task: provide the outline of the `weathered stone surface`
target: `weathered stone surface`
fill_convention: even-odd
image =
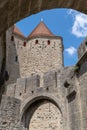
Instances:
[[[7,84],[11,84],[16,82],[17,78],[22,77],[27,77],[30,75],[38,74],[42,76],[40,77],[43,78],[43,73],[48,72],[46,71],[57,69],[62,67],[63,65],[63,56],[62,58],[63,52],[63,48],[62,37],[58,36],[55,36],[51,34],[53,36],[49,36],[49,31],[46,26],[43,22],[40,22],[41,25],[44,25],[44,27],[48,30],[44,30],[47,31],[48,35],[47,34],[43,34],[46,36],[38,36],[42,34],[40,31],[40,34],[36,33],[37,36],[30,37],[31,35],[27,38],[20,35],[17,35],[17,31],[15,34],[13,30],[14,30],[15,26],[12,27],[7,30],[6,35],[6,69],[8,70],[9,74],[9,79],[7,83]],[[43,82],[40,82],[40,86],[43,86]],[[11,39],[13,36],[14,40],[12,41]],[[35,42],[38,41],[38,44]],[[40,27],[43,28],[42,26]],[[49,44],[47,43],[50,42]],[[26,45],[23,44],[25,43]],[[15,72],[16,70],[16,74]],[[14,68],[16,69],[13,69]]]
[[[35,58],[31,58],[31,62],[33,65],[33,69],[31,65],[29,71],[29,67],[26,70],[26,65],[29,66],[29,61],[25,62],[27,59],[26,52],[26,48],[25,51],[25,55],[21,55],[25,57],[25,61],[21,57],[21,62],[17,62],[18,60],[16,56],[20,56],[22,51],[19,51],[19,55],[16,47],[21,50],[25,39],[24,37],[20,38],[17,35],[17,39],[13,41],[11,41],[11,36],[13,36],[12,30],[8,30],[7,36],[5,40],[5,32],[0,38],[0,43],[4,36],[4,39],[0,47],[4,46],[2,47],[4,48],[0,48],[0,54],[1,52],[0,59],[1,57],[0,62],[1,62],[4,56],[5,60],[5,64],[6,63],[3,70],[7,69],[10,73],[8,74],[11,75],[9,79],[5,84],[5,90],[4,95],[0,95],[0,130],[24,130],[28,129],[33,130],[38,128],[39,126],[42,130],[44,129],[48,129],[49,127],[53,130],[57,128],[56,127],[62,130],[86,130],[87,128],[87,72],[87,58],[86,45],[82,44],[79,51],[79,56],[80,58],[76,66],[70,67],[63,67],[62,46],[61,46],[58,41],[59,46],[57,46],[59,56],[55,55],[55,57],[59,59],[55,60],[54,61],[54,57],[47,60],[46,58],[46,66],[47,64],[49,66],[45,68],[45,63],[43,68],[40,68],[43,66],[36,66]],[[13,12],[8,13],[8,16],[4,16],[5,15],[4,13],[2,21],[3,20],[7,18],[5,17],[9,17],[9,22],[5,27],[2,22],[3,29],[5,29],[19,19],[20,19],[28,15],[27,9],[30,13],[36,13],[36,11],[39,11],[43,9],[57,7],[69,7],[81,10],[86,13],[86,8],[80,8],[85,4],[86,6],[86,0],[85,2],[80,0],[76,1],[72,0],[67,3],[66,0],[65,0],[63,4],[62,5],[63,0],[55,1],[48,1],[50,0],[44,1],[38,0],[36,5],[35,0],[31,1],[32,2],[26,0],[26,2],[20,0],[20,2],[16,0],[12,1],[10,0],[9,2],[5,1],[3,3],[9,11],[12,7],[12,11]],[[47,122],[41,125],[40,122],[33,122],[39,120],[37,119],[42,119],[42,115],[45,119],[47,117],[46,116],[51,119]],[[55,53],[52,47],[52,46],[44,53],[45,58],[48,53],[49,55],[48,51],[51,50],[53,56]],[[54,64],[53,66],[53,70],[48,64],[52,59]],[[34,69],[39,68],[38,72],[35,71],[35,74],[29,75],[33,70],[34,67]],[[22,69],[23,72],[21,77],[20,68],[21,65],[25,65]],[[14,2],[19,2],[17,6],[16,5],[14,9],[13,6]],[[50,103],[51,110],[50,108],[51,113],[49,112],[49,108],[48,107]],[[40,42],[42,42],[43,38],[39,37]],[[83,54],[84,50],[83,52],[83,47],[85,47],[85,54]],[[17,15],[15,14],[15,8],[17,12],[19,13]],[[79,68],[77,72],[76,68],[79,64]],[[36,53],[36,49],[35,51],[31,51],[33,54]],[[51,38],[52,44],[55,40]],[[19,43],[19,46],[16,46],[15,43]],[[43,73],[43,77],[39,72],[39,71]],[[2,3],[1,5],[0,3],[0,8],[3,7]],[[68,86],[66,88],[65,85],[67,82]],[[24,7],[21,5],[25,3]],[[33,44],[34,42],[36,42],[31,40]],[[8,44],[4,44],[7,42],[8,40]],[[54,114],[56,110],[57,114]],[[19,11],[16,9],[20,9],[20,11]],[[40,54],[38,57],[40,58]],[[57,115],[59,112],[59,116]],[[48,128],[48,124],[50,124],[49,126]],[[80,54],[81,49],[82,51]],[[58,120],[58,123],[54,123],[57,122]],[[12,17],[10,16],[13,15]],[[47,40],[49,39],[44,39]],[[13,83],[15,84],[10,84]],[[34,114],[35,111],[35,116]],[[33,114],[33,119],[32,117]]]
[[[59,129],[63,130],[63,121],[62,116],[60,112],[57,107],[53,105],[53,104],[48,102],[48,103],[43,104],[38,108],[37,109],[34,113],[34,115],[32,117],[31,122],[30,120],[29,130],[35,130],[39,128],[43,130],[45,129],[46,130],[51,129],[55,129],[55,130]],[[45,125],[43,125],[44,122]]]
[[[19,130],[20,126],[20,109],[21,101],[17,99],[9,97],[8,98],[5,94],[4,96],[3,94],[0,106],[0,129],[3,130],[11,130],[9,129],[16,130],[14,129]]]

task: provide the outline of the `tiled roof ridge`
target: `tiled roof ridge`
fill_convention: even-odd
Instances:
[[[24,38],[26,38],[16,25],[14,25],[13,33],[14,33]]]

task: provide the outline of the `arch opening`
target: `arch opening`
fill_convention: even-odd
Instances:
[[[55,36],[59,36],[63,38],[63,42],[64,48],[63,48],[64,66],[71,66],[76,64],[78,60],[78,51],[77,51],[81,43],[83,43],[84,40],[86,36],[86,27],[85,25],[87,24],[85,19],[87,19],[87,16],[84,14],[75,10],[70,9],[66,8],[61,8],[57,9],[53,9],[41,12],[26,18],[25,19],[21,21],[16,24],[24,34],[26,36],[27,36],[31,35],[33,30],[40,24],[40,18],[42,22],[46,24],[46,25],[49,29]],[[48,39],[47,44],[47,45],[51,46],[51,40],[49,44],[48,42],[50,41]],[[53,44],[52,49],[55,49],[55,45],[56,45],[54,42],[54,46]],[[41,47],[40,45],[39,48],[48,48],[45,46]],[[26,23],[25,28],[24,30],[24,23]],[[38,46],[39,44],[39,39],[38,41]],[[80,18],[81,20],[81,21],[79,20]],[[80,22],[83,21],[83,23]],[[29,28],[26,27],[28,26]],[[44,40],[43,42],[45,43]],[[29,23],[30,21],[30,25]],[[83,28],[82,26],[83,24]],[[67,60],[66,58],[67,56]]]
[[[68,8],[75,9],[82,12],[87,14],[87,10],[86,8],[87,6],[86,1],[77,0],[79,1],[71,0],[72,1],[68,0],[66,3],[64,0],[55,0],[55,3],[53,0],[49,1],[51,0],[44,1],[44,0],[39,1],[41,0],[33,1],[29,0],[23,1],[18,0],[17,2],[9,1],[6,0],[4,3],[2,0],[1,4],[2,6],[0,7],[1,11],[1,13],[0,17],[2,20],[0,24],[0,30],[1,28],[0,33],[2,33],[4,31],[13,24],[18,21],[32,14],[34,14],[43,10],[51,9],[56,8]],[[7,24],[3,24],[5,23],[6,20],[7,22]]]
[[[46,130],[50,129],[48,130],[53,129],[58,129],[58,128],[62,130],[63,130],[63,115],[59,105],[56,101],[53,100],[48,97],[38,97],[36,100],[36,98],[26,104],[23,110],[24,111],[22,115],[22,119],[21,120],[24,127],[25,128],[28,130],[43,129],[41,130],[48,129]]]

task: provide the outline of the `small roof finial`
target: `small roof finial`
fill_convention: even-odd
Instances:
[[[43,20],[43,18],[41,18],[41,23]]]

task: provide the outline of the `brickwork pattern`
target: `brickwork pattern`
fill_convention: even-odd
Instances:
[[[25,41],[20,41],[19,40],[20,39],[15,38],[15,42],[16,46],[18,59],[20,68],[20,76],[22,77],[26,77],[30,75],[31,74],[33,74],[38,73],[38,74],[46,72],[46,71],[54,69],[59,67],[60,69],[62,65],[63,66],[62,52],[63,52],[61,41],[62,40],[55,39],[41,38],[33,39],[29,40],[26,44],[26,46],[23,46],[23,42]],[[50,41],[50,45],[48,45],[48,40]],[[38,40],[38,42],[36,45],[36,40]],[[20,42],[18,44],[18,40]]]

